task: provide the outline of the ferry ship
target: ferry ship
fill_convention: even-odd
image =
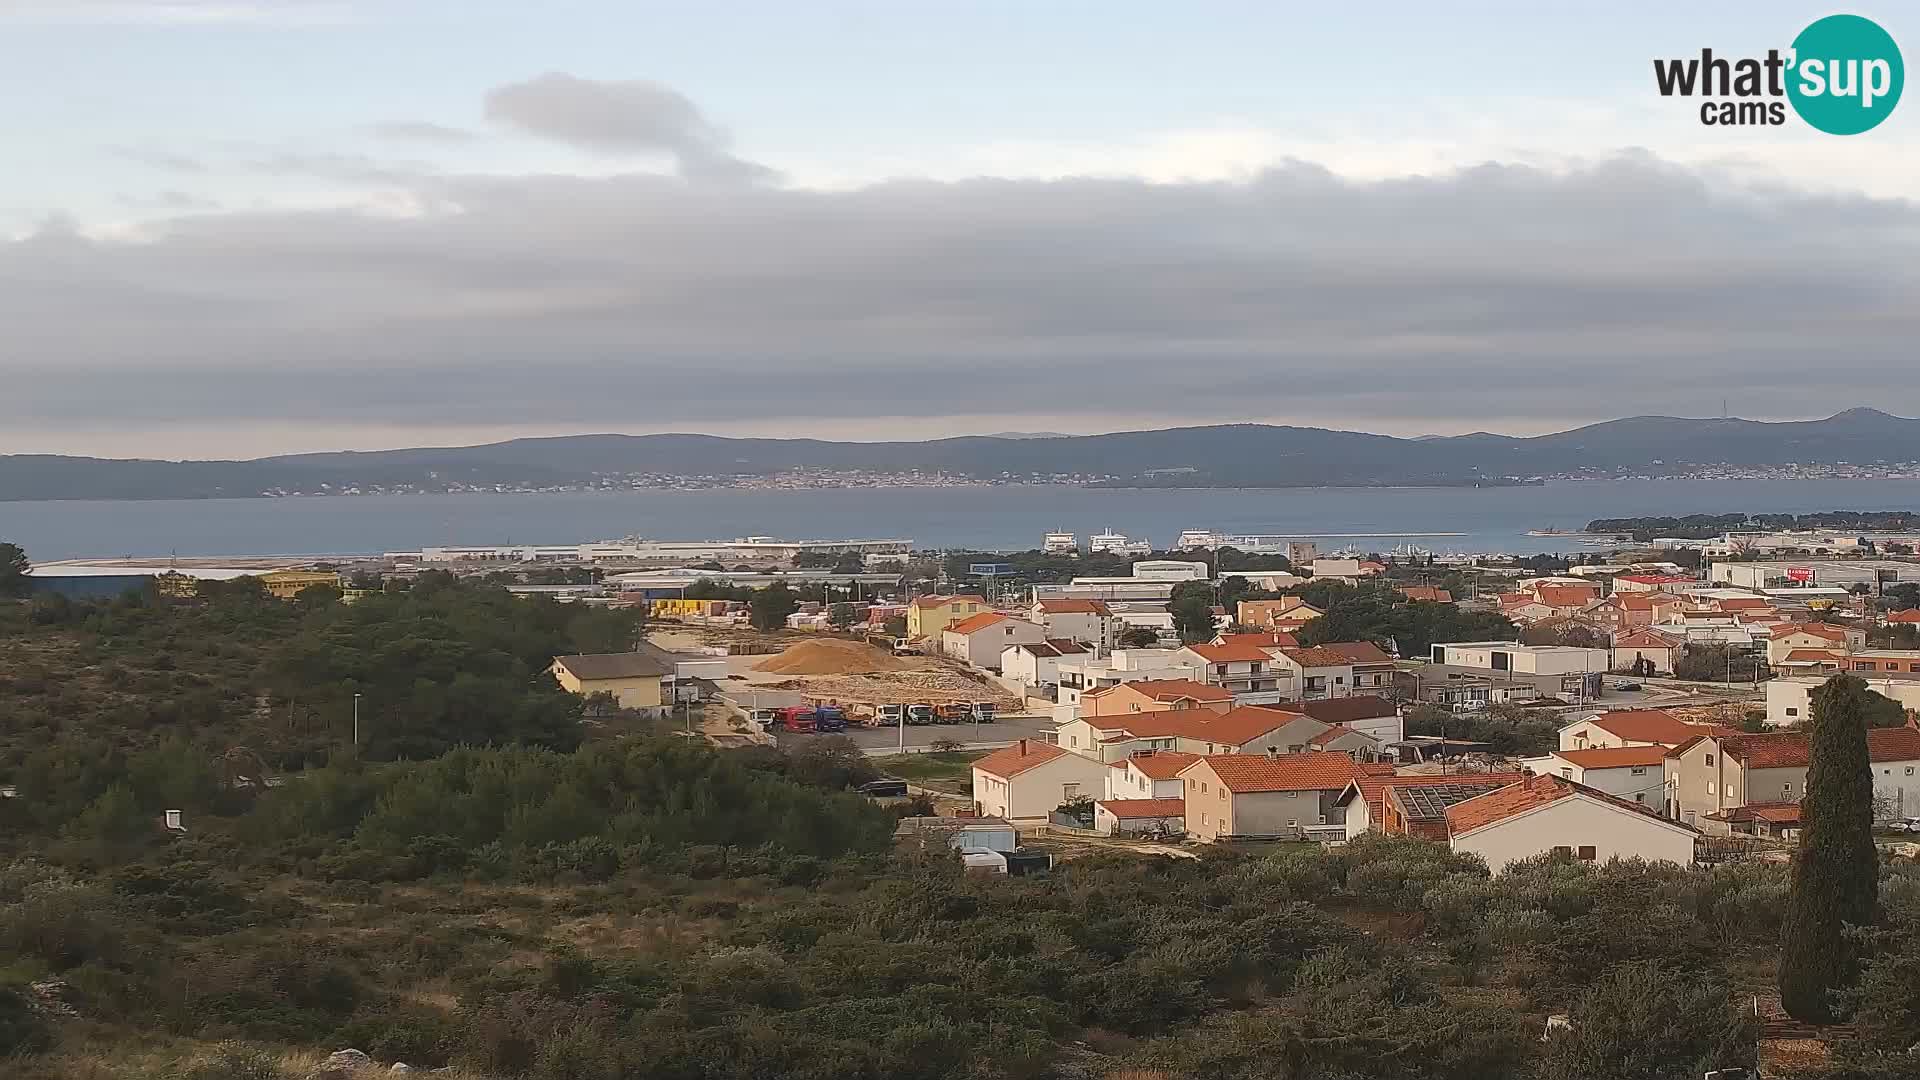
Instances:
[[[1043,534],[1042,553],[1057,554],[1073,554],[1079,552],[1077,534],[1070,532],[1050,532]]]
[[[1104,532],[1091,536],[1088,543],[1088,552],[1093,553],[1107,553],[1119,555],[1145,555],[1152,553],[1152,544],[1144,540],[1135,541],[1123,534],[1116,532],[1109,526]]]

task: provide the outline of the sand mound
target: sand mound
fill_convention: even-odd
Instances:
[[[866,644],[835,639],[803,642],[792,646],[766,660],[754,665],[754,670],[780,674],[813,675],[834,675],[897,671],[910,666],[892,654]]]

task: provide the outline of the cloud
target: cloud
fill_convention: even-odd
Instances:
[[[206,173],[207,165],[197,158],[174,152],[150,148],[134,147],[117,147],[112,151],[116,156],[157,170],[179,173]]]
[[[461,144],[473,142],[479,138],[475,133],[459,128],[428,122],[391,122],[372,126],[371,131],[379,137],[395,141],[440,144]]]
[[[774,178],[771,170],[728,153],[726,133],[712,124],[689,98],[670,87],[644,80],[596,81],[554,71],[531,80],[496,87],[485,96],[485,114],[490,121],[521,132],[591,152],[614,155],[666,155],[674,158],[682,174],[691,180],[762,181]]]
[[[851,436],[865,417],[1043,413],[1086,430],[1113,415],[1157,414],[1169,422],[1262,419],[1459,431],[1529,416],[1579,419],[1645,412],[1715,415],[1724,396],[1737,414],[1802,416],[1870,401],[1893,412],[1920,413],[1920,376],[1910,364],[1920,210],[1906,201],[1739,187],[1640,153],[1564,172],[1492,164],[1413,179],[1351,182],[1307,162],[1271,168],[1242,183],[1072,179],[890,182],[841,191],[703,185],[645,173],[602,178],[407,175],[413,213],[322,211],[194,214],[157,222],[133,238],[97,239],[63,225],[0,248],[0,324],[8,326],[0,427],[20,432],[107,421],[177,433],[242,417],[298,430],[351,424],[598,430],[759,426],[776,433],[789,417],[836,417]]]

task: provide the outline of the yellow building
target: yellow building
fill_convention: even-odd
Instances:
[[[259,575],[261,582],[269,594],[279,599],[288,600],[295,598],[303,589],[318,585],[339,589],[342,583],[339,573],[322,571],[281,570]]]
[[[950,596],[929,595],[915,598],[907,607],[907,623],[908,637],[913,639],[937,638],[952,624],[991,610],[985,598],[976,594],[962,594]]]
[[[609,693],[621,708],[664,714],[669,706],[666,685],[675,671],[671,659],[658,651],[650,649],[640,652],[562,656],[554,659],[551,670],[560,686],[569,692],[585,697]]]

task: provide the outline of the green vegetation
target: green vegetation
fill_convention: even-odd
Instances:
[[[28,576],[31,566],[24,550],[12,543],[0,543],[0,598],[25,596],[29,585]]]
[[[1779,971],[1781,1002],[1792,1016],[1812,1022],[1831,1022],[1835,1008],[1834,993],[1848,988],[1858,976],[1859,959],[1856,943],[1846,936],[1847,927],[1871,927],[1877,920],[1877,853],[1872,837],[1873,811],[1873,774],[1866,741],[1866,684],[1856,677],[1837,674],[1812,694],[1810,725],[1811,752],[1800,846],[1794,857]]]
[[[784,582],[776,581],[772,585],[753,591],[749,599],[751,626],[764,632],[786,628],[788,617],[798,610],[801,600]]]
[[[1910,511],[1830,511],[1804,514],[1706,514],[1598,519],[1588,523],[1584,531],[1605,534],[1627,534],[1642,541],[1658,537],[1705,539],[1715,537],[1729,530],[1755,529],[1782,530],[1838,529],[1858,531],[1904,530],[1920,527],[1920,515]]]
[[[1213,586],[1207,582],[1183,582],[1174,586],[1170,597],[1169,610],[1173,618],[1174,628],[1181,641],[1189,644],[1211,640],[1217,633],[1216,621],[1212,611],[1215,601]]]
[[[986,755],[987,751],[952,751],[946,752],[895,755],[873,759],[873,763],[879,772],[886,776],[907,780],[919,785],[963,792],[970,790],[972,774],[972,763]]]
[[[1408,602],[1395,591],[1325,583],[1291,589],[1325,613],[1305,625],[1297,636],[1303,645],[1351,641],[1370,641],[1409,657],[1425,656],[1436,642],[1512,640],[1518,635],[1513,623],[1497,613],[1464,610],[1456,604],[1421,601]]]
[[[1425,704],[1412,707],[1405,712],[1405,731],[1409,736],[1434,736],[1488,743],[1495,753],[1511,757],[1527,757],[1545,754],[1558,746],[1558,733],[1562,720],[1552,711],[1534,711],[1501,702],[1474,713],[1456,714],[1440,706]]]

